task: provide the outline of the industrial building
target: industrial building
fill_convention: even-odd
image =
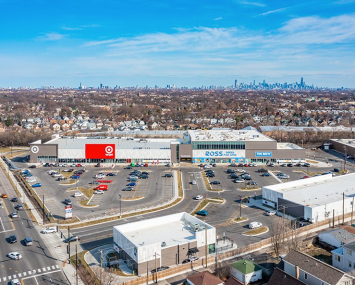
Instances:
[[[330,142],[332,148],[337,151],[341,153],[345,156],[355,157],[355,139],[331,139]]]
[[[120,254],[120,258],[124,259],[127,265],[138,274],[142,274],[153,269],[156,267],[169,266],[180,264],[185,260],[193,256],[200,258],[206,256],[206,249],[208,254],[215,253],[216,233],[216,229],[208,224],[187,213],[184,212],[165,216],[126,224],[113,227],[113,233],[114,249]]]
[[[228,129],[214,129],[210,130],[192,130],[184,132],[178,131],[161,134],[149,131],[136,133],[120,137],[62,137],[55,135],[52,140],[43,143],[39,140],[30,144],[30,163],[56,162],[67,163],[137,163],[160,164],[185,162],[198,163],[222,163],[255,162],[259,163],[276,162],[282,163],[287,162],[297,162],[304,161],[306,155],[304,149],[294,144],[288,143],[278,143],[274,140],[253,129],[234,130]]]
[[[263,187],[262,192],[263,204],[264,204],[282,212],[285,207],[285,214],[297,218],[302,218],[311,222],[318,222],[332,217],[334,212],[334,216],[342,215],[344,209],[344,214],[351,212],[355,194],[355,189],[354,185],[355,173],[334,177],[330,174],[284,183],[273,185]]]

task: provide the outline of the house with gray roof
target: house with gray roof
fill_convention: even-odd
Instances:
[[[307,284],[314,285],[350,285],[354,283],[355,278],[347,274],[343,271],[319,260],[311,256],[301,252],[295,250],[291,250],[284,259],[284,272]]]
[[[332,251],[332,264],[337,268],[346,272],[353,271],[354,271],[355,267],[355,241],[343,245],[343,246]]]
[[[337,229],[333,229],[323,232],[322,232],[318,235],[319,243],[325,247],[329,247],[333,249],[338,248],[345,244],[355,241],[355,235],[347,231],[346,229],[342,228],[335,228]]]

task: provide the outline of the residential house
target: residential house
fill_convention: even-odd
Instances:
[[[332,229],[318,234],[319,243],[325,247],[329,247],[333,249],[338,248],[345,244],[355,241],[355,235],[347,231],[346,229],[342,228],[335,228],[337,229]]]
[[[61,125],[61,127],[63,131],[67,131],[70,130],[70,125],[66,123],[65,123]]]
[[[280,268],[276,267],[267,284],[268,285],[278,285],[282,284],[293,285],[305,285],[308,283],[305,283],[298,279],[288,274],[282,270]]]
[[[186,278],[186,283],[190,285],[223,285],[223,281],[219,278],[207,271],[202,271],[204,272],[199,272]]]
[[[231,266],[231,275],[240,281],[244,284],[249,284],[247,283],[255,282],[262,279],[262,268],[251,261],[246,259],[242,259],[232,263]]]
[[[96,124],[92,122],[87,124],[87,128],[90,130],[94,130],[97,129]]]
[[[32,130],[34,125],[32,124],[34,123],[28,123],[28,122],[24,124],[24,128],[28,130]]]
[[[75,131],[79,130],[79,128],[77,124],[73,124],[71,127],[72,132],[73,131]]]
[[[102,129],[103,125],[104,124],[100,121],[97,121],[96,124],[96,128],[100,130]]]
[[[332,251],[332,264],[337,268],[346,272],[353,271],[354,271],[355,267],[355,241],[345,244],[341,247]]]
[[[225,282],[225,285],[243,285],[245,284],[239,281],[239,280],[232,276],[226,281],[228,282]]]
[[[286,256],[283,261],[284,263],[284,271],[288,274],[298,279],[307,284],[314,285],[351,285],[355,278],[336,268],[313,257],[304,253],[295,250],[291,250]]]
[[[61,126],[57,123],[53,124],[51,127],[53,130],[58,132],[59,130],[60,132]]]
[[[108,125],[104,125],[101,130],[104,131],[109,132],[113,132],[114,130],[114,128],[113,127]]]

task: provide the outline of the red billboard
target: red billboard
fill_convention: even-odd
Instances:
[[[115,159],[115,144],[86,144],[85,147],[85,158],[88,159]]]

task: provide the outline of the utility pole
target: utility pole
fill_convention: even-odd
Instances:
[[[71,250],[70,241],[68,240],[68,262],[70,265],[70,254]],[[70,234],[70,228],[68,225],[68,237],[67,237],[69,240]]]
[[[156,279],[156,283],[158,283],[158,278],[157,263],[157,255],[155,251],[155,269]]]
[[[77,248],[77,244],[76,246],[76,285],[78,285],[78,261]]]
[[[42,199],[43,209],[43,214],[42,212],[43,216],[43,226],[45,223],[45,209],[44,198],[44,194],[43,196],[43,201]]]
[[[335,228],[335,211],[333,208],[333,228]]]
[[[102,250],[98,250],[100,251],[100,284],[102,284],[102,265],[103,255],[103,251]]]
[[[208,248],[207,243],[207,227],[205,224],[205,255],[206,263],[205,261],[206,265],[206,269],[208,265],[207,256],[208,253],[207,252]]]
[[[344,210],[345,206],[345,194],[343,191],[343,223],[344,225],[345,217],[345,208]]]

